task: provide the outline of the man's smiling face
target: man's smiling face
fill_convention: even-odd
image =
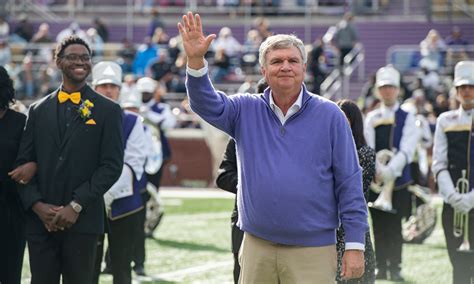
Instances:
[[[71,83],[78,84],[84,82],[90,73],[92,68],[91,57],[90,53],[84,45],[78,44],[71,44],[65,48],[62,55],[57,58],[56,63],[58,67],[62,72],[64,79],[70,81]]]

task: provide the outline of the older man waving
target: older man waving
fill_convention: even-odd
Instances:
[[[361,173],[350,128],[344,115],[335,104],[308,92],[303,82],[306,65],[306,55],[302,41],[291,35],[277,35],[269,37],[261,46],[259,51],[261,70],[269,86],[263,94],[249,94],[229,96],[215,90],[208,77],[208,68],[204,56],[216,35],[203,36],[200,17],[189,12],[178,25],[188,59],[187,89],[192,109],[206,121],[229,134],[236,141],[239,177],[238,194],[239,226],[245,233],[241,251],[240,283],[334,283],[336,267],[335,231],[341,221],[346,231],[346,249],[342,274],[345,279],[356,278],[363,274],[364,266],[363,254],[365,233],[368,228],[366,207],[362,191]]]

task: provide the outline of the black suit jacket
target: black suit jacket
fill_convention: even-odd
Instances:
[[[238,176],[236,149],[235,141],[232,139],[230,139],[227,145],[224,155],[223,159],[219,167],[218,174],[216,181],[217,186],[222,189],[232,193],[237,194]],[[236,196],[234,203],[234,208],[231,216],[232,234],[232,251],[234,254],[238,254],[243,238],[244,233],[238,228],[237,224],[238,220],[237,197]]]
[[[123,162],[123,150],[122,113],[119,105],[93,91],[89,86],[85,86],[81,92],[82,100],[89,99],[94,105],[90,119],[95,120],[95,125],[86,124],[87,119],[83,119],[75,112],[73,121],[61,140],[59,132],[57,107],[59,103],[57,97],[59,89],[30,106],[27,122],[21,142],[17,164],[23,163],[27,161],[36,161],[39,168],[34,179],[27,185],[19,189],[23,204],[27,211],[27,233],[33,234],[46,232],[44,226],[38,217],[30,208],[38,201],[65,207],[71,200],[75,200],[84,207],[76,223],[71,227],[71,231],[83,233],[104,233],[104,211],[103,195],[115,182],[121,174]]]

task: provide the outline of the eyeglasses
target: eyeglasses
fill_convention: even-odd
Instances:
[[[66,55],[60,56],[60,58],[63,58],[69,61],[77,61],[79,60],[83,62],[86,62],[91,60],[91,56],[87,54],[81,54],[83,55],[75,54],[68,54]]]

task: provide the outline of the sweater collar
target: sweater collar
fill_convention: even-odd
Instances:
[[[311,97],[306,88],[305,84],[302,84],[302,90],[300,93],[301,100],[301,104],[300,107],[302,107]],[[263,97],[266,102],[270,107],[272,102],[273,104],[273,99],[270,99],[271,94],[271,90],[270,87],[268,87],[264,90]],[[300,99],[299,97],[297,101]]]

